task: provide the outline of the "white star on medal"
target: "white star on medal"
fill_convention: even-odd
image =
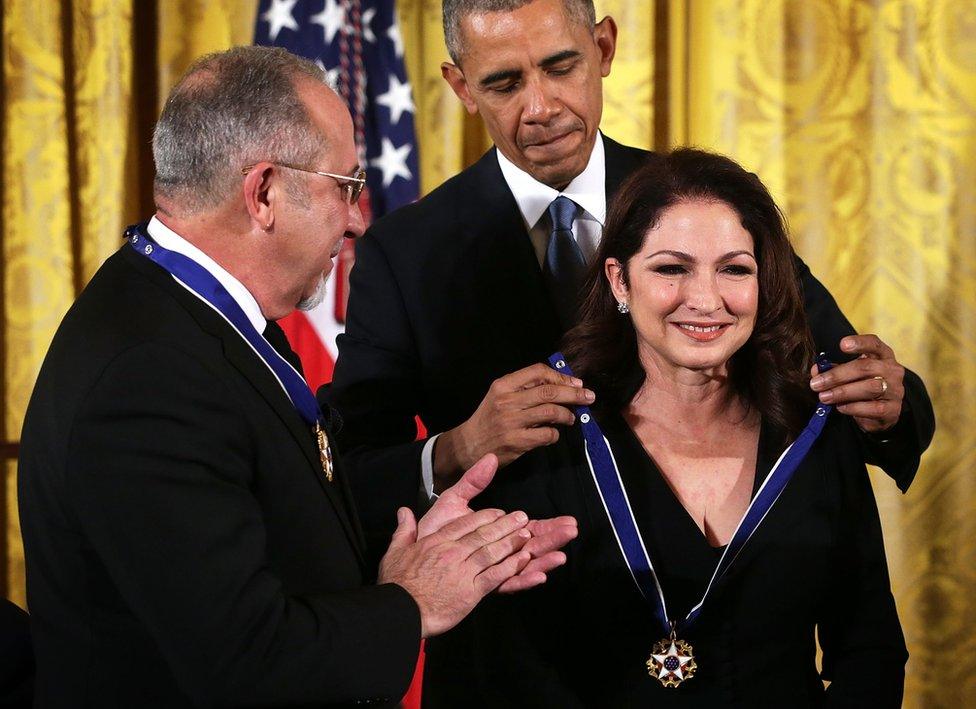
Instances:
[[[675,674],[678,679],[684,679],[683,668],[693,659],[691,656],[680,654],[673,640],[666,654],[657,654],[651,655],[660,666],[659,679],[663,678],[670,673]],[[674,658],[677,662],[676,668],[673,662],[668,662],[668,658]],[[672,670],[667,669],[669,665],[675,668]]]
[[[690,679],[695,674],[697,667],[691,646],[682,640],[678,640],[672,635],[671,639],[661,641],[655,644],[650,657],[646,664],[650,675],[658,680],[666,687],[677,687],[684,681]]]

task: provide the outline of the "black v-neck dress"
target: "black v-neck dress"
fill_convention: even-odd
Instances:
[[[821,436],[735,564],[725,582],[711,593],[698,620],[683,637],[693,645],[699,670],[678,688],[665,688],[648,675],[646,664],[653,644],[664,637],[625,566],[584,456],[578,428],[567,431],[557,445],[529,454],[497,475],[482,504],[526,511],[535,518],[571,513],[579,522],[579,537],[567,547],[568,564],[551,574],[547,585],[523,594],[490,597],[454,631],[429,643],[424,705],[434,707],[731,707],[900,706],[907,653],[891,593],[876,504],[851,419],[834,413]],[[709,544],[621,415],[609,415],[599,420],[615,457],[640,530],[659,577],[671,617],[683,617],[700,599],[722,552]],[[775,430],[762,424],[753,495],[782,451]],[[832,680],[828,691],[817,671],[815,628],[824,651],[824,678]]]

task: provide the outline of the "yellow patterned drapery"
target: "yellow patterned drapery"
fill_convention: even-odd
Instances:
[[[861,331],[877,331],[927,383],[940,421],[937,437],[909,494],[902,497],[884,476],[875,476],[896,598],[911,651],[905,706],[976,706],[976,524],[970,511],[976,509],[976,435],[967,424],[976,417],[976,4],[970,0],[597,0],[598,13],[615,16],[621,32],[614,70],[605,85],[604,131],[624,143],[659,148],[688,143],[725,152],[762,176],[790,219],[798,250]],[[2,27],[3,85],[2,331],[4,441],[16,441],[34,377],[55,327],[80,287],[116,244],[121,226],[149,213],[149,130],[160,100],[189,62],[204,52],[250,41],[257,0],[5,0]],[[440,77],[439,63],[444,59],[438,0],[400,0],[398,5],[416,102],[422,189],[426,192],[473,160],[488,143],[477,119],[468,118]],[[8,596],[24,604],[22,555],[16,518],[13,462],[6,463],[0,493],[6,531],[0,549]]]
[[[3,430],[5,441],[17,439],[36,372],[58,322],[80,287],[108,252],[108,225],[114,233],[122,204],[129,147],[130,85],[117,79],[131,72],[132,60],[124,39],[131,32],[132,7],[96,1],[71,4],[6,1],[4,5],[3,30],[3,248],[3,399]],[[4,547],[10,597],[23,603],[23,562],[16,516],[13,463],[7,463],[4,489],[8,512]]]
[[[169,86],[197,55],[238,43],[250,43],[256,0],[184,0],[158,3],[141,0],[62,0],[55,2],[4,0],[2,47],[3,66],[2,257],[3,313],[2,317],[3,387],[2,433],[5,444],[16,442],[36,374],[56,327],[72,301],[103,260],[119,246],[122,227],[151,213],[152,162],[148,144],[158,108],[159,86]],[[9,598],[25,606],[23,556],[16,511],[15,464],[6,460],[4,486],[0,486],[5,532],[0,550],[0,566]]]

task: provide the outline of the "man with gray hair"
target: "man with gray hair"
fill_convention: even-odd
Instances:
[[[330,417],[319,409],[275,320],[316,301],[343,238],[359,237],[365,227],[356,201],[364,184],[348,112],[315,66],[278,48],[242,47],[199,60],[171,93],[154,138],[156,216],[127,231],[127,243],[102,266],[62,322],[45,359],[26,416],[19,467],[20,505],[37,668],[37,704],[46,707],[313,706],[396,702],[408,686],[422,639],[449,630],[491,590],[518,591],[538,584],[564,557],[556,550],[576,533],[572,518],[539,521],[494,509],[472,512],[468,502],[491,481],[497,461],[490,455],[477,462],[418,522],[409,508],[391,512],[399,522],[375,576],[367,568],[359,524],[340,461],[332,456]]]
[[[524,472],[546,465],[546,449],[574,419],[574,406],[592,403],[595,396],[579,382],[541,365],[573,324],[582,276],[597,250],[609,201],[623,180],[646,159],[647,152],[618,144],[599,131],[603,105],[602,79],[611,72],[618,29],[610,16],[596,21],[592,0],[443,0],[444,30],[452,61],[442,64],[442,74],[469,113],[480,115],[495,146],[478,161],[421,200],[375,222],[357,244],[345,333],[341,336],[333,384],[320,394],[344,416],[343,447],[367,533],[376,545],[388,535],[390,511],[415,499],[418,487],[430,495],[446,488],[473,462],[490,451],[506,466],[480,501],[497,505],[508,500]],[[858,423],[864,445],[904,491],[910,484],[935,429],[931,404],[921,380],[901,365],[890,348],[875,335],[857,335],[828,292],[797,257],[796,264],[815,345],[838,365],[810,381],[812,390]],[[524,623],[547,622],[569,634],[566,617],[552,618],[552,606],[541,612],[487,614],[494,606],[528,604],[527,597],[493,598],[455,631],[428,645],[426,702],[431,706],[503,706],[533,691],[538,705],[573,706],[561,693],[567,679],[586,681],[585,674],[552,661],[540,647],[569,652],[553,632],[525,632]],[[561,489],[538,490],[534,500],[517,498],[529,511],[546,516],[563,501]],[[578,658],[582,666],[604,647],[597,641]],[[585,618],[596,618],[601,609],[572,607]],[[418,414],[430,435],[415,441]],[[521,671],[533,660],[540,672]]]

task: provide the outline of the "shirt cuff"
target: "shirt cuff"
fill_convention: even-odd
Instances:
[[[423,448],[421,457],[423,494],[425,495],[428,501],[432,502],[438,498],[438,495],[433,492],[433,447],[440,433],[428,438]]]

